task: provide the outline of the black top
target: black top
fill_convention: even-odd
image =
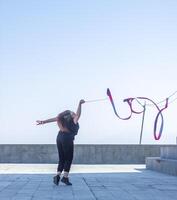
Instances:
[[[68,128],[68,129],[74,136],[77,135],[79,128],[79,123],[76,124],[72,121],[67,128]]]
[[[79,128],[79,123],[75,124],[74,122],[69,124],[71,125],[69,126],[67,126],[67,128],[69,131],[70,132],[62,131],[60,129],[59,134],[62,138],[64,138],[62,137],[69,139],[69,138],[73,140],[74,140],[75,136],[76,135],[77,135]]]

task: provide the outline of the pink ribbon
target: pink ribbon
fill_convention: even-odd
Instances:
[[[127,120],[131,118],[132,114],[132,113],[139,114],[143,113],[145,108],[144,107],[143,111],[135,111],[132,106],[132,104],[133,100],[138,99],[151,101],[150,102],[157,108],[158,112],[155,118],[154,125],[154,136],[155,140],[159,140],[161,137],[163,131],[164,121],[162,113],[163,109],[164,111],[168,106],[168,98],[166,98],[166,102],[164,107],[160,109],[156,103],[152,100],[148,98],[144,97],[129,98],[122,100],[125,102],[127,102],[130,108],[130,115],[128,117],[124,118],[120,117],[117,112],[116,109],[112,95],[110,90],[108,87],[107,92],[107,94],[111,103],[115,114],[119,119],[123,120]],[[157,125],[159,117],[160,115],[161,117],[161,122],[160,129],[157,135]]]

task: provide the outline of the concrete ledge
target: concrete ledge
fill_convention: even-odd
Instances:
[[[168,159],[164,159],[159,157],[154,157],[154,158],[152,157],[148,158],[147,156],[146,161],[146,169],[148,169],[156,171],[163,173],[169,174],[170,175],[177,176],[177,160]]]
[[[161,148],[160,152],[161,158],[168,159],[172,159],[177,160],[177,145],[176,147],[174,146],[172,147],[165,147]]]
[[[75,145],[74,159],[73,163],[76,164],[145,164],[145,157],[149,157],[160,156],[160,147],[167,147],[172,146],[176,147],[176,145],[93,145]],[[55,144],[41,144],[37,145],[23,144],[12,144],[14,145],[6,144],[2,144],[0,147],[0,163],[58,163],[58,156],[57,149]]]

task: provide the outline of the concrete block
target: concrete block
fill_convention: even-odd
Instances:
[[[160,150],[160,157],[166,159],[170,159],[177,160],[177,144],[176,146],[166,147],[162,147]]]
[[[167,159],[163,159],[159,157],[154,157],[154,158],[152,157],[148,158],[147,156],[146,161],[146,169],[148,169],[156,171],[163,173],[169,174],[170,175],[177,176],[177,160]]]

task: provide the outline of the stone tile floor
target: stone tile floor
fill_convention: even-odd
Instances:
[[[152,171],[146,170],[144,165],[73,165],[71,170],[70,179],[73,184],[72,186],[66,186],[60,182],[60,186],[55,186],[52,182],[53,176],[55,173],[56,165],[48,164],[0,164],[0,200],[177,200],[177,176],[171,176]]]

